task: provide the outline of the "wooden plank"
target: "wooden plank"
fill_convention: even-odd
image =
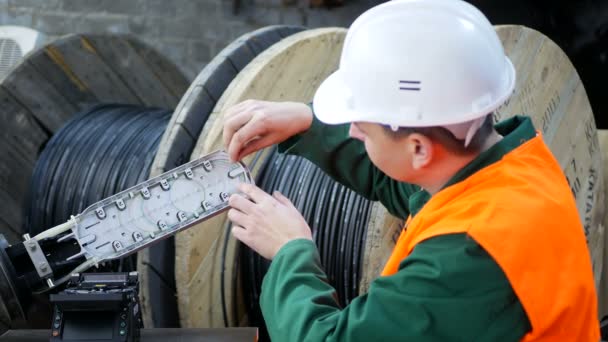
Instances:
[[[0,203],[3,203],[0,207],[0,233],[5,234],[9,242],[13,242],[24,233],[22,229],[23,225],[22,206],[26,199],[31,175],[41,147],[50,137],[29,111],[19,103],[4,89],[0,87],[0,122],[2,122],[2,128],[0,136]]]
[[[91,44],[100,55],[105,62],[122,80],[127,85],[140,101],[148,106],[152,106],[164,108],[174,108],[180,99],[170,91],[162,82],[150,67],[144,58],[137,53],[127,36],[115,36],[114,35],[87,35],[83,38]],[[154,50],[149,53],[156,53]]]
[[[210,79],[218,82],[206,82],[203,86],[211,98],[216,101],[221,97],[226,88],[226,85],[230,83],[234,78],[238,74],[239,70],[235,69],[231,62],[227,59],[215,59],[210,62],[213,71],[213,75],[210,75]]]
[[[259,49],[253,51],[248,43],[254,40],[266,44],[262,51],[266,49],[278,41],[278,39],[284,38],[296,33],[304,30],[306,28],[299,26],[275,25],[271,26],[268,26],[246,34],[240,37],[222,51],[218,56],[223,56],[229,59],[238,71],[242,70],[253,58],[259,54]],[[264,37],[266,38],[262,40],[255,37]],[[274,31],[269,34],[270,31]]]
[[[208,76],[206,84],[193,84],[194,88],[189,89],[189,96],[183,98],[182,106],[179,107],[180,111],[176,118],[176,124],[178,124],[186,130],[190,136],[196,139],[215,105],[216,101],[209,93],[206,86],[207,83],[212,83],[218,80],[216,84],[221,84],[222,81],[226,81],[223,92],[232,79],[228,79],[232,72],[230,71],[228,75],[220,75],[221,69],[216,69],[213,73]],[[187,154],[189,155],[194,145],[194,141]]]
[[[218,56],[222,56],[230,60],[231,64],[239,71],[246,67],[246,66],[257,54],[253,52],[249,46],[246,42],[246,38],[238,41],[237,40],[238,44],[231,44]]]
[[[94,93],[99,101],[104,102],[116,102],[128,104],[143,104],[117,74],[106,64],[98,51],[82,36],[68,36],[54,42],[43,49],[55,60],[57,64],[62,65],[66,74],[74,75],[80,81],[82,86],[89,89]]]
[[[99,102],[96,96],[72,71],[62,60],[57,58],[44,49],[38,49],[33,54],[28,57],[28,62],[49,82],[53,84],[54,88],[59,90],[65,99],[76,107],[79,111],[89,107]],[[72,36],[74,40],[77,36]]]
[[[148,65],[162,82],[166,88],[170,90],[175,97],[180,98],[184,95],[190,82],[177,66],[166,58],[153,50],[152,48],[138,40],[131,40],[130,42],[132,46],[138,53],[141,56],[147,61]]]
[[[77,109],[76,107],[65,99],[60,91],[32,66],[27,60],[23,60],[20,64],[13,69],[2,81],[1,86],[14,96],[13,97],[32,113],[36,118],[48,131],[53,132],[57,131],[63,124]]]
[[[337,68],[342,45],[346,30],[333,28],[306,31],[294,34],[273,45],[253,60],[235,79],[221,97],[202,130],[191,158],[219,149],[221,145],[222,120],[224,111],[232,105],[249,98],[271,100],[310,101],[321,81]],[[221,249],[224,227],[226,223],[226,215],[222,215],[196,226],[176,237],[176,279],[181,320],[184,327],[210,327],[223,325],[219,292],[219,273]],[[229,309],[235,300],[229,290],[235,286],[229,279],[225,279],[226,305]],[[229,242],[227,256],[235,255],[236,243]],[[259,170],[260,161],[252,171],[255,176]],[[250,163],[253,157],[248,157],[244,162]],[[228,259],[225,265],[232,265]]]
[[[285,25],[287,26],[283,26],[279,27],[279,34],[284,38],[301,31],[305,30],[306,28],[302,26],[290,25]]]
[[[249,40],[247,44],[255,54],[258,54],[265,50],[268,46],[272,45],[272,42],[277,42],[282,38],[280,34],[277,30],[267,30]]]

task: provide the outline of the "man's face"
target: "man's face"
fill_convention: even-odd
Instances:
[[[353,122],[350,127],[349,134],[352,138],[360,140],[364,143],[366,151],[371,161],[375,165],[386,174],[392,178],[401,181],[412,181],[411,153],[407,150],[407,139],[396,139],[388,135],[385,131],[383,127],[378,124],[365,122]]]

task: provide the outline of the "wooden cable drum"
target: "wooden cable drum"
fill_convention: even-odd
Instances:
[[[602,167],[594,117],[582,83],[575,69],[563,51],[553,42],[541,33],[524,26],[496,26],[497,32],[504,45],[505,51],[514,65],[517,73],[517,81],[513,95],[507,103],[496,111],[496,120],[501,120],[514,115],[521,114],[531,116],[536,129],[542,133],[544,139],[563,168],[575,198],[590,250],[597,284],[602,269],[604,232],[602,221],[605,213],[604,202],[604,187],[602,177]],[[390,254],[403,227],[403,222],[391,216],[380,205],[375,205],[369,225],[367,238],[364,276],[361,280],[361,291],[365,292],[370,282],[378,276]]]
[[[598,288],[599,310],[599,315],[600,319],[608,315],[608,262],[605,261],[608,257],[608,235],[603,230],[603,238],[599,240],[600,248],[603,249],[602,258],[604,262],[601,268],[601,271],[599,276],[600,280]],[[598,130],[597,133],[601,151],[602,175],[603,185],[608,184],[608,130]],[[608,226],[608,213],[604,212],[602,229]],[[605,186],[604,191],[604,196],[607,196],[606,191],[608,191]],[[606,206],[604,201],[598,204]]]
[[[284,39],[259,55],[240,72],[217,103],[201,133],[191,157],[195,158],[206,153],[222,148],[222,136],[223,114],[227,108],[246,99],[310,101],[321,81],[337,68],[342,44],[346,30],[337,28],[327,28],[300,32]],[[196,226],[176,236],[176,258],[175,271],[178,294],[178,302],[182,327],[217,327],[226,326],[224,320],[228,318],[228,325],[246,324],[245,312],[230,312],[225,316],[222,308],[225,307],[229,310],[242,310],[243,306],[238,290],[239,280],[224,274],[234,274],[237,268],[237,245],[231,236],[225,242],[227,221],[225,213]],[[245,158],[245,162],[252,166],[252,174],[256,176],[271,149],[266,149],[262,154]],[[221,271],[222,265],[226,268],[226,272]]]
[[[116,103],[146,107],[161,107],[173,109],[188,86],[188,81],[175,65],[154,50],[130,36],[105,34],[101,35],[70,35],[57,39],[25,56],[0,82],[0,119],[3,123],[0,127],[0,201],[3,205],[0,209],[0,232],[12,243],[20,242],[25,231],[23,207],[26,203],[33,170],[41,152],[49,140],[77,113],[86,110],[99,103]],[[37,310],[35,315],[30,317],[30,322],[39,321],[45,317],[46,306],[32,305],[31,310]],[[37,230],[47,227],[32,227]]]
[[[24,57],[0,83],[0,119],[3,123],[0,129],[0,201],[3,205],[0,209],[0,230],[10,242],[20,241],[23,229],[22,205],[25,200],[32,171],[40,150],[53,134],[74,114],[96,103],[106,102],[174,108],[188,85],[186,78],[176,67],[155,51],[131,37],[118,35],[70,35],[56,40]]]
[[[263,28],[243,35],[227,46],[201,71],[179,102],[160,143],[160,147],[152,166],[151,177],[158,175],[187,161],[204,126],[210,113],[232,80],[256,56],[280,40],[296,32],[302,31],[304,27],[277,25]],[[153,246],[138,253],[137,269],[140,275],[140,294],[143,318],[145,327],[179,327],[174,272],[174,242],[171,238],[161,241]]]
[[[498,26],[497,31],[505,47],[506,53],[511,59],[517,71],[517,80],[514,96],[496,112],[498,120],[517,114],[523,114],[531,116],[536,129],[542,133],[544,139],[564,171],[575,199],[590,251],[597,285],[602,266],[603,250],[603,220],[605,212],[603,175],[600,149],[594,117],[584,87],[576,70],[566,55],[555,43],[538,31],[520,26]]]
[[[593,243],[603,231],[599,224],[602,208],[597,205],[603,201],[603,186],[598,177],[600,166],[597,161],[598,145],[592,113],[580,80],[569,60],[556,45],[540,33],[520,26],[496,27],[506,49],[518,72],[518,82],[512,99],[496,112],[497,120],[516,114],[530,115],[565,171],[576,199],[590,244],[597,276],[601,259]],[[218,308],[227,305],[220,302],[220,283],[229,289],[241,286],[238,279],[228,279],[222,274],[225,268],[238,268],[236,257],[236,244],[232,238],[222,241],[221,236],[227,234],[225,216],[220,216],[176,237],[176,273],[180,314],[185,327],[222,325]],[[232,105],[246,99],[293,100],[306,101],[310,99],[300,92],[294,97],[288,96],[295,84],[305,84],[305,80],[296,77],[305,74],[313,82],[309,84],[311,93],[325,76],[317,78],[303,65],[291,61],[300,58],[307,59],[309,55],[291,48],[279,53],[279,49],[312,32],[292,36],[257,58],[233,82],[212,113],[191,158],[221,148],[222,112]],[[391,216],[381,204],[374,203],[371,210],[363,248],[363,273],[359,281],[359,293],[366,292],[370,283],[378,276],[392,250],[404,224],[402,220]],[[229,325],[244,324],[238,313]],[[336,63],[341,47],[337,43],[333,51]],[[330,58],[319,56],[325,63],[316,63],[325,67],[330,65]],[[333,210],[337,211],[340,203],[349,203],[352,199],[341,198]],[[228,295],[226,301],[230,303],[241,301],[238,297]],[[320,251],[335,248],[336,244],[319,246]],[[254,177],[259,172],[261,163],[256,163],[253,169]],[[316,47],[318,54],[325,53],[323,49]],[[270,153],[266,150],[260,160]],[[577,168],[569,170],[569,166],[574,164]],[[249,157],[245,162],[251,162],[253,157]],[[333,218],[325,223],[336,222]]]

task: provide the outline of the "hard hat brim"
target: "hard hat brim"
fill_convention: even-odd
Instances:
[[[333,125],[354,122],[364,119],[363,115],[351,109],[353,98],[349,87],[343,82],[339,69],[322,82],[314,96],[313,103],[313,111],[318,120],[324,123]]]

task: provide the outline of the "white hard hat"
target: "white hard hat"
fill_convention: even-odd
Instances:
[[[314,95],[313,106],[316,115],[320,121],[330,124],[353,122],[373,122],[398,127],[419,127],[442,126],[448,128],[460,128],[461,124],[471,122],[464,130],[457,129],[467,136],[471,135],[469,126],[479,127],[479,120],[499,107],[512,93],[515,82],[515,69],[508,58],[492,25],[481,12],[471,5],[461,0],[394,0],[370,9],[354,21],[346,36],[338,70],[328,77]]]

